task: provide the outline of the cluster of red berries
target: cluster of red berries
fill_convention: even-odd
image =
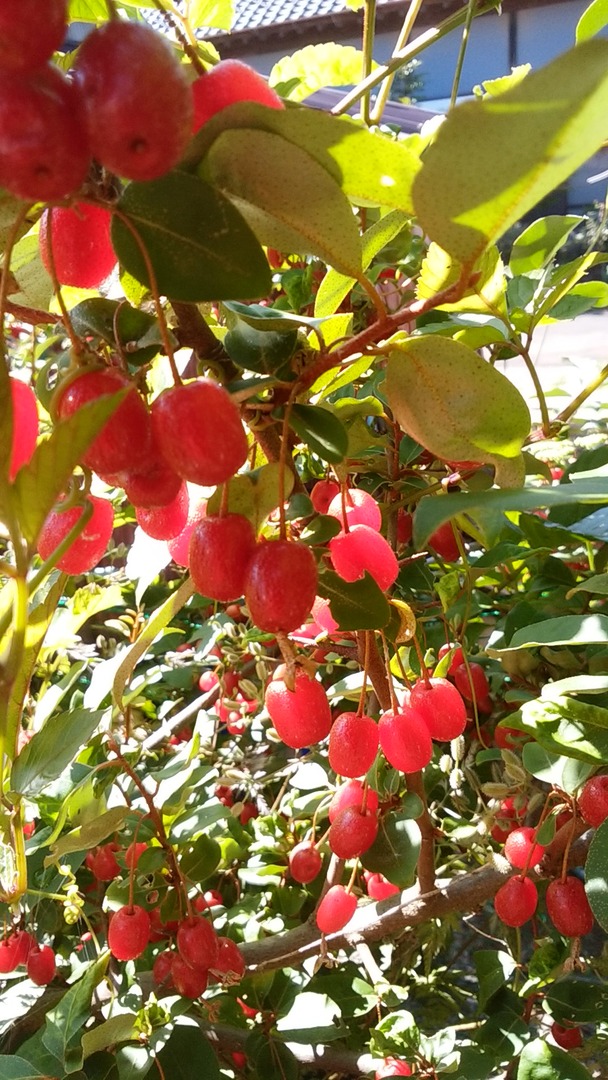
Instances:
[[[39,945],[34,936],[25,930],[18,930],[5,937],[0,943],[0,976],[14,971],[20,966],[24,966],[28,976],[36,985],[43,986],[51,982],[55,975],[56,965],[54,949],[47,945]]]

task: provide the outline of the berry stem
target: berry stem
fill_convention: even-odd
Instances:
[[[370,631],[364,631],[359,635],[363,640],[363,681],[357,711],[358,716],[363,715],[367,690],[368,671],[370,656]]]
[[[279,507],[280,539],[285,541],[287,537],[285,511],[285,473],[287,466],[287,454],[288,442],[289,422],[294,400],[293,393],[286,404],[282,424],[281,445],[279,459]]]
[[[349,527],[347,515],[347,484],[345,480],[341,484],[341,498],[342,520],[343,532],[348,533],[349,531]]]
[[[385,667],[390,699],[391,708],[394,713],[398,713],[399,709],[399,705],[396,696],[393,678],[390,666],[390,658],[386,636],[382,631],[380,631],[383,647],[385,662]]]
[[[416,635],[414,635],[412,640],[413,640],[420,665],[421,673],[425,683],[429,689],[432,685],[429,673],[420,644]]]
[[[171,11],[166,10],[161,0],[152,0],[155,7],[161,12],[172,27],[184,51],[190,60],[198,75],[204,74],[206,70],[200,58],[196,49],[190,39],[191,32],[189,23],[186,17],[182,16],[178,9],[173,7]]]

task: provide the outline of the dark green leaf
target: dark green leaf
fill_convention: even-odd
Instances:
[[[203,834],[192,843],[186,846],[180,857],[180,867],[183,874],[192,882],[197,884],[203,882],[215,871],[221,860],[221,852],[218,842]]]
[[[304,542],[312,546],[325,544],[342,530],[340,523],[336,518],[325,515],[319,515],[312,520],[306,527],[300,535],[300,539]]]
[[[73,1072],[82,1067],[83,1051],[76,1037],[90,1017],[93,992],[104,976],[111,956],[106,952],[88,968],[80,980],[67,990],[60,1002],[48,1013],[42,1038],[47,1049],[63,1063],[67,1073]]]
[[[349,583],[331,571],[326,571],[320,574],[318,588],[319,594],[329,600],[331,612],[340,629],[345,631],[369,629],[381,629],[388,624],[391,614],[390,606],[384,594],[368,572],[361,581]]]
[[[553,1046],[541,1039],[537,1039],[525,1046],[522,1052],[517,1073],[517,1080],[590,1080],[591,1075],[586,1068],[569,1054],[563,1050]]]
[[[399,811],[386,814],[380,824],[378,834],[374,843],[361,858],[362,865],[368,870],[382,874],[392,883],[402,888],[408,887],[413,883],[420,850],[421,836],[419,826],[410,816]]]
[[[545,990],[546,1001],[551,1013],[558,1022],[582,1024],[606,1022],[608,1018],[608,987],[605,982],[593,977],[572,974],[556,981]]]
[[[118,335],[118,343],[125,352],[128,363],[134,365],[146,364],[158,354],[162,345],[162,341],[157,320],[153,315],[135,308],[125,302],[120,302],[99,297],[94,297],[83,301],[70,311],[70,319],[77,334],[82,337],[93,336],[99,337],[116,347],[116,331]]]
[[[169,1040],[157,1057],[168,1080],[216,1080],[221,1080],[218,1062],[216,1056],[204,1034],[197,1026],[187,1026],[178,1024],[174,1029]]]
[[[42,727],[23,748],[13,764],[10,781],[12,790],[28,797],[32,797],[41,791],[67,768],[83,745],[88,741],[104,715],[103,711],[96,712],[85,709],[76,709],[50,717]]]
[[[278,1040],[261,1034],[254,1033],[246,1040],[245,1051],[249,1063],[252,1067],[256,1076],[260,1078],[273,1078],[273,1080],[298,1080],[300,1072],[298,1062],[293,1053],[286,1045]]]
[[[133,227],[146,249],[160,293],[172,299],[195,302],[234,298],[247,299],[265,295],[271,288],[270,272],[263,251],[249,227],[228,199],[201,179],[183,172],[172,172],[156,181],[129,184],[117,207]],[[121,263],[137,280],[149,286],[148,270],[140,248],[128,226],[115,214],[112,226],[112,241]]]
[[[479,1009],[483,1012],[490,998],[510,979],[517,966],[511,955],[503,951],[491,949],[477,949],[473,957],[479,985],[478,999]]]
[[[344,426],[331,411],[319,406],[294,404],[290,416],[290,425],[311,450],[324,460],[334,464],[342,461],[348,449],[348,435]]]
[[[288,323],[282,332],[258,329],[253,327],[246,322],[233,315],[228,321],[229,329],[224,339],[224,346],[231,359],[241,368],[266,374],[275,374],[280,378],[289,378],[290,374],[289,362],[294,352],[298,339],[297,329]]]
[[[50,1077],[45,1077],[27,1061],[19,1056],[7,1055],[0,1055],[0,1075],[3,1080],[40,1080],[50,1080]]]
[[[604,930],[608,930],[608,821],[605,821],[596,831],[591,844],[585,865],[585,889],[596,920]]]

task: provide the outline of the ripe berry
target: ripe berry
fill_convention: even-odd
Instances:
[[[551,1034],[555,1042],[564,1050],[570,1050],[582,1046],[583,1042],[583,1038],[580,1028],[575,1026],[569,1027],[565,1027],[554,1021],[551,1027]]]
[[[259,543],[249,563],[245,577],[244,596],[252,620],[261,630],[272,633],[293,631],[302,624],[310,612],[316,596],[318,579],[316,562],[310,548],[301,542],[282,540]]]
[[[178,536],[168,541],[168,550],[174,562],[183,567],[189,567],[189,550],[190,542],[196,523],[206,515],[207,501],[206,497],[194,496],[189,492],[189,503],[187,521],[185,526]]]
[[[106,551],[113,529],[113,508],[110,502],[88,494],[85,499],[93,508],[92,515],[78,537],[56,563],[57,568],[67,573],[75,575],[86,572],[96,567]],[[44,562],[49,558],[68,534],[83,514],[83,506],[74,506],[62,511],[60,502],[48,516],[38,538],[37,551]]]
[[[335,818],[330,827],[328,840],[331,850],[338,858],[349,859],[358,857],[370,848],[378,833],[378,816],[369,810],[362,811],[355,807],[351,806],[342,810]]]
[[[208,970],[201,968],[193,968],[178,954],[173,954],[171,974],[175,988],[180,995],[193,999],[198,998],[207,989],[208,977]]]
[[[450,562],[456,562],[460,557],[460,553],[452,524],[448,521],[442,525],[433,533],[429,539],[429,546],[433,548],[441,557]]]
[[[40,4],[40,0],[2,0],[0,7],[0,68],[5,71],[18,72],[32,71],[45,63],[60,46],[65,35],[67,18],[67,0],[45,0],[43,13]]]
[[[365,871],[363,876],[365,880],[368,896],[375,901],[380,901],[391,897],[400,893],[399,887],[388,881],[382,874]]]
[[[405,773],[412,773],[421,770],[431,761],[433,753],[431,736],[422,715],[413,706],[403,705],[398,713],[390,711],[383,714],[379,722],[379,739],[381,748],[386,758],[393,767]]]
[[[173,960],[176,954],[170,950],[165,950],[157,955],[154,961],[152,969],[152,976],[156,985],[162,987],[166,990],[170,990],[173,986],[172,969]]]
[[[343,502],[341,491],[334,497],[327,510],[327,515],[335,517],[345,529],[343,509],[345,511],[347,524],[350,529],[356,525],[365,525],[377,532],[381,529],[381,513],[380,508],[373,496],[361,489],[348,488]]]
[[[0,943],[0,975],[14,971],[17,966],[15,943],[14,939],[15,935],[11,935],[2,939]]]
[[[88,852],[85,861],[86,865],[93,875],[99,881],[109,881],[113,880],[120,875],[121,870],[114,853],[120,849],[115,842],[100,846],[94,851]]]
[[[493,738],[495,746],[501,749],[514,749],[521,745],[522,739],[526,739],[524,733],[516,729],[507,727],[500,723],[494,730]]]
[[[313,603],[311,611],[312,617],[319,630],[331,635],[339,629],[338,624],[331,614],[330,603],[326,598],[317,596]]]
[[[135,512],[136,520],[146,535],[159,540],[169,540],[177,538],[183,531],[186,526],[188,518],[189,500],[186,484],[182,482],[176,497],[168,505],[147,509],[138,507]]]
[[[546,850],[543,845],[535,843],[536,829],[524,826],[516,829],[510,833],[505,842],[504,854],[513,867],[520,869],[538,865],[542,859]]]
[[[27,964],[28,959],[31,952],[37,945],[35,938],[28,932],[24,930],[19,930],[11,935],[9,939],[13,951],[14,963],[15,967]]]
[[[46,201],[64,198],[79,188],[86,177],[90,161],[90,149],[84,126],[79,95],[73,84],[56,68],[47,65],[28,75],[16,75],[3,70],[0,76],[0,185],[18,197],[30,201]]]
[[[347,777],[356,777],[364,775],[372,765],[376,757],[378,748],[378,726],[371,717],[350,712],[340,714],[334,722],[330,733],[328,753],[330,766],[337,774]]]
[[[340,931],[351,919],[357,906],[356,897],[341,885],[335,885],[330,888],[321,901],[316,913],[317,926],[322,933],[329,934]]]
[[[328,735],[331,727],[331,712],[326,693],[321,683],[310,677],[301,669],[296,669],[294,690],[289,690],[284,681],[285,668],[281,665],[275,673],[275,677],[268,685],[265,695],[265,706],[280,739],[291,748],[298,749],[319,742]]]
[[[242,826],[246,825],[249,821],[258,817],[259,815],[259,810],[255,804],[249,801],[244,803],[243,808],[239,816],[239,821]],[[232,725],[233,730],[229,733],[234,734],[241,734],[242,730],[235,731],[234,729],[238,725]]]
[[[479,709],[483,712],[492,712],[492,704],[489,694],[490,687],[483,668],[479,664],[472,662],[468,666],[464,663],[455,668],[453,675],[455,686],[466,701],[476,701]]]
[[[455,643],[446,643],[439,649],[438,658],[440,660],[449,653],[452,653],[450,664],[447,673],[448,676],[453,677],[456,669],[464,663],[464,655],[462,647],[455,645]]]
[[[397,517],[397,540],[399,545],[405,545],[410,543],[413,533],[413,517],[411,513],[400,508]]]
[[[384,1064],[375,1072],[375,1080],[384,1080],[387,1078],[397,1076],[411,1076],[412,1072],[411,1067],[405,1062],[393,1057],[389,1057],[384,1059]]]
[[[467,721],[466,707],[462,697],[457,688],[444,678],[431,678],[427,684],[423,678],[412,687],[410,703],[423,718],[433,739],[448,741],[458,737],[465,729]]]
[[[504,924],[511,927],[519,927],[531,918],[536,909],[538,901],[538,892],[535,884],[529,878],[516,876],[511,878],[497,890],[494,900],[495,912]]]
[[[147,509],[166,506],[176,498],[183,482],[180,476],[167,464],[162,456],[154,438],[152,438],[150,454],[143,471],[129,471],[118,474],[115,478],[119,486],[123,487],[128,499],[135,507]]]
[[[9,481],[13,482],[19,469],[30,461],[36,447],[38,432],[38,415],[35,394],[30,386],[18,379],[10,377],[10,385],[13,419],[13,424],[9,470]]]
[[[91,32],[80,47],[75,64],[75,76],[83,98],[88,132],[93,154],[107,169],[132,180],[145,181],[162,176],[178,163],[190,138],[193,112],[191,89],[185,72],[167,39],[144,24],[115,19]]]
[[[189,555],[189,564],[191,575],[198,592],[213,599],[225,602],[234,600],[243,595],[247,566],[256,548],[256,538],[252,523],[245,517],[238,514],[227,514],[223,516],[207,516],[195,525],[190,542]]]
[[[584,820],[593,827],[599,827],[608,817],[608,775],[598,775],[592,777],[586,782],[578,796],[578,808]]]
[[[113,914],[108,930],[108,947],[116,959],[124,961],[134,959],[141,955],[148,943],[150,936],[150,919],[147,911],[138,905],[130,905],[121,908]]]
[[[154,401],[151,411],[154,432],[162,454],[170,466],[185,480],[203,486],[217,485],[231,478],[243,464],[247,456],[247,440],[236,404],[224,388],[210,379],[203,378],[192,382],[166,390]]]
[[[310,498],[316,512],[320,514],[327,514],[330,505],[335,496],[339,493],[340,489],[339,485],[335,481],[327,480],[321,480],[314,485],[310,493]]]
[[[221,936],[217,938],[218,944],[218,954],[213,966],[213,971],[225,974],[229,973],[239,979],[245,974],[246,964],[242,953],[237,944],[231,938]]]
[[[60,284],[82,288],[97,288],[111,273],[117,261],[110,239],[111,213],[104,208],[80,202],[69,208],[52,208],[45,211],[40,221],[39,248],[43,264],[50,274],[51,270],[48,249],[48,234],[50,230],[54,266],[57,278]]]
[[[205,919],[197,916],[193,916],[180,921],[177,933],[177,947],[182,958],[191,966],[207,970],[215,965],[218,955],[218,939],[212,924]]]
[[[224,906],[224,902],[222,896],[217,890],[206,890],[203,894],[196,897],[193,904],[194,909],[200,913],[212,909],[213,907]]]
[[[548,914],[559,933],[569,937],[576,937],[585,935],[593,929],[594,917],[586,895],[583,883],[578,877],[568,876],[563,880],[557,879],[550,883],[546,893],[546,905]]]
[[[31,950],[27,959],[26,968],[28,977],[37,985],[41,986],[49,984],[55,976],[56,967],[55,958],[55,954],[52,948],[46,945],[40,946],[34,945]]]
[[[82,462],[101,476],[109,476],[145,465],[152,442],[150,418],[146,405],[133,384],[118,369],[85,369],[64,387],[59,387],[57,392],[56,409],[59,419],[64,419],[72,415],[88,403],[106,395],[112,395],[126,389],[125,397],[106,422],[83,456]]]
[[[336,790],[329,805],[328,814],[330,825],[334,822],[340,813],[347,807],[354,807],[361,812],[365,800],[366,808],[372,812],[377,810],[379,803],[377,792],[369,786],[365,789],[364,783],[356,779],[350,779]]]
[[[265,79],[249,66],[235,59],[227,59],[219,63],[212,69],[197,78],[192,85],[192,92],[194,104],[194,114],[192,128],[194,133],[214,115],[229,105],[242,101],[253,101],[277,109],[284,108],[283,103],[276,93],[269,87]]]
[[[126,867],[132,870],[136,868],[140,858],[148,846],[146,842],[138,842],[134,841],[125,849],[124,859]]]
[[[366,570],[372,577],[383,591],[388,590],[396,580],[399,569],[396,557],[389,544],[378,532],[366,525],[356,525],[347,533],[342,533],[331,539],[328,546],[333,567],[337,574],[345,580],[351,582],[363,578]]]
[[[295,846],[289,854],[289,869],[292,878],[299,883],[307,884],[316,878],[322,868],[322,858],[318,850],[311,841],[303,841]]]

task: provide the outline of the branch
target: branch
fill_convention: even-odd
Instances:
[[[285,1044],[301,1064],[314,1065],[328,1073],[338,1073],[348,1075],[367,1075],[380,1064],[380,1060],[368,1053],[362,1054],[321,1044],[309,1045],[289,1042]],[[251,1033],[251,1029],[234,1028],[224,1024],[208,1025],[201,1021],[201,1027],[208,1040],[220,1051],[230,1053],[234,1051],[242,1051]]]
[[[171,305],[178,321],[175,331],[180,346],[192,348],[199,359],[216,368],[225,382],[229,382],[239,374],[239,370],[234,364],[228,355],[222,343],[214,334],[196,305],[191,303],[173,301]]]

